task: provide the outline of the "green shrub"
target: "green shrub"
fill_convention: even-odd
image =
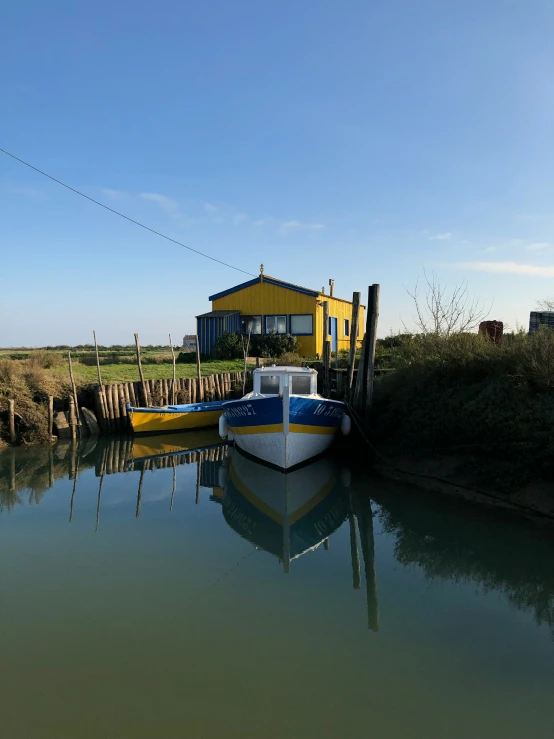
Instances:
[[[52,351],[48,351],[43,349],[39,349],[30,353],[28,359],[29,366],[45,369],[50,369],[61,365],[64,359],[61,354]]]
[[[286,352],[276,359],[275,364],[279,366],[302,366],[306,364],[305,360],[296,353]]]
[[[179,352],[175,362],[182,364],[196,364],[196,352]]]
[[[298,354],[299,345],[296,338],[288,334],[282,334],[273,333],[269,334],[256,336],[251,336],[250,343],[249,356],[265,358],[276,358],[281,357],[284,353]]]
[[[219,359],[226,360],[239,359],[243,357],[243,341],[241,335],[238,333],[223,333],[216,341],[214,347],[214,354]]]

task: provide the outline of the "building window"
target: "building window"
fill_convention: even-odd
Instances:
[[[350,333],[349,328],[349,319],[344,319],[344,333],[345,337],[349,337]]]
[[[313,335],[313,315],[311,314],[290,315],[290,333],[293,335]]]
[[[260,379],[260,392],[265,395],[278,395],[280,390],[280,380],[279,376],[263,375]]]
[[[265,333],[268,334],[272,333],[283,334],[287,334],[287,320],[285,315],[265,315]]]
[[[257,316],[242,316],[242,333],[246,334],[259,335],[262,333],[262,326],[261,315]]]

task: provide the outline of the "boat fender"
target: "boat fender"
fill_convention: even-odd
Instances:
[[[342,487],[346,489],[350,487],[351,483],[351,470],[347,467],[343,467],[340,474],[340,479]]]
[[[341,433],[346,436],[350,433],[351,429],[351,420],[349,416],[345,414],[342,418],[341,423]]]
[[[228,434],[228,427],[227,420],[225,416],[225,414],[222,414],[219,419],[219,434],[222,439],[226,438]]]

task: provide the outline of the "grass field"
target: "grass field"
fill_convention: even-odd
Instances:
[[[136,364],[106,364],[101,366],[102,383],[137,381],[140,379]],[[201,364],[202,375],[209,375],[217,373],[243,371],[243,360],[224,361],[213,360]],[[173,371],[172,365],[167,363],[143,364],[143,372],[145,379],[171,379]],[[97,370],[95,366],[87,366],[75,361],[73,367],[75,379],[83,384],[97,384]],[[176,376],[179,378],[196,377],[196,364],[184,364],[176,363]],[[62,377],[68,377],[68,370],[66,366],[55,367],[55,372]]]

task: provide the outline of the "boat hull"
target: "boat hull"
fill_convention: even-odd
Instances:
[[[344,403],[317,397],[291,396],[287,410],[287,398],[272,397],[244,399],[225,403],[225,415],[229,430],[236,445],[246,453],[280,469],[290,469],[320,455],[329,448],[339,428],[345,412]]]
[[[217,407],[197,410],[193,409],[181,411],[169,410],[161,408],[129,408],[129,414],[130,421],[134,433],[145,434],[164,433],[206,428],[216,426],[223,411],[222,405],[217,403]]]

